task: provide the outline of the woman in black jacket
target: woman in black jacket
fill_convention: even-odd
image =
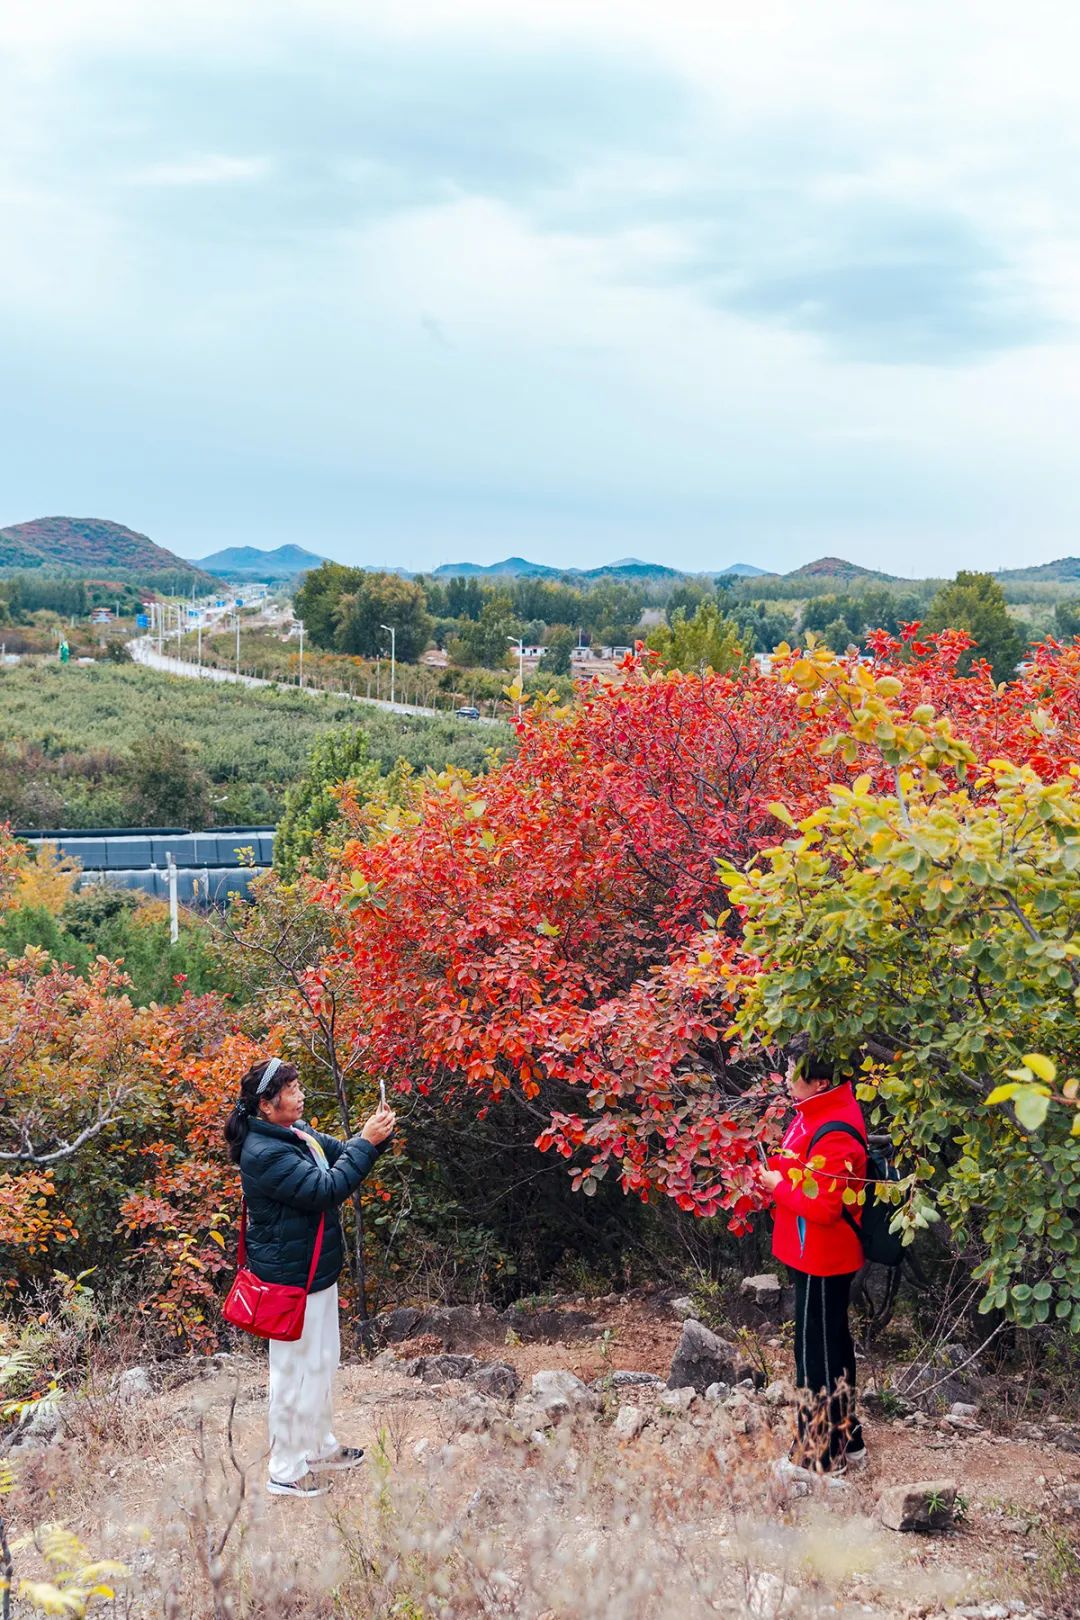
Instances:
[[[306,1287],[321,1219],[324,1223],[320,1253],[307,1303],[301,1339],[269,1342],[270,1493],[301,1497],[320,1496],[329,1488],[319,1474],[356,1466],[364,1455],[358,1448],[339,1445],[332,1432],[332,1378],[340,1357],[337,1283],[345,1257],[338,1208],[358,1187],[390,1139],[396,1117],[385,1103],[367,1120],[360,1134],[343,1143],[303,1125],[304,1095],[296,1067],[272,1057],[253,1065],[241,1080],[240,1097],[224,1129],[232,1161],[239,1164],[247,1212],[247,1265],[262,1281]]]

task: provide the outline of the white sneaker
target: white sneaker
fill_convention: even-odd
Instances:
[[[869,1462],[868,1448],[864,1445],[857,1449],[848,1449],[845,1455],[845,1460],[848,1465],[855,1468],[862,1468]]]
[[[272,1478],[268,1481],[267,1490],[269,1494],[305,1498],[321,1497],[329,1492],[329,1485],[317,1482],[310,1471],[294,1482],[281,1482]]]
[[[334,1452],[324,1458],[319,1457],[309,1458],[310,1469],[314,1472],[348,1470],[360,1465],[364,1456],[363,1448],[351,1447],[342,1445]]]

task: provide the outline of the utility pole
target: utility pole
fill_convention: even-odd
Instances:
[[[235,612],[236,630],[236,673],[238,677],[240,673],[240,611],[238,605]]]
[[[169,903],[170,935],[170,942],[175,945],[178,941],[177,867],[171,853],[167,850],[166,854]]]
[[[202,616],[201,611],[197,620],[197,666],[201,671],[202,657]]]
[[[391,676],[390,699],[392,705],[395,700],[396,658],[396,628],[382,623],[380,627],[388,631],[391,637]]]
[[[303,684],[303,659],[304,637],[304,622],[299,619],[299,685],[302,690]]]
[[[519,671],[518,680],[519,688],[523,689],[524,680],[523,657],[523,637],[516,638],[508,636],[508,641],[513,645],[517,645],[519,656]],[[522,711],[522,704],[520,698],[517,705],[517,713],[520,721]]]

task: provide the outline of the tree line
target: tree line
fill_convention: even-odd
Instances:
[[[879,581],[841,591],[819,589],[817,581],[803,580],[804,599],[771,594],[772,581],[738,581],[726,576],[643,583],[606,579],[587,585],[533,578],[499,580],[406,578],[328,563],[307,575],[295,598],[296,611],[316,647],[373,659],[390,651],[389,624],[395,628],[397,659],[412,663],[434,642],[457,665],[503,669],[514,660],[513,642],[545,647],[541,673],[568,674],[575,645],[628,647],[640,638],[662,656],[667,667],[727,669],[753,653],[765,654],[810,632],[839,652],[852,643],[864,649],[872,632],[899,635],[904,624],[920,620],[930,631],[951,628],[967,631],[978,645],[966,658],[985,657],[999,681],[1015,672],[1034,629],[1010,610],[1002,585],[989,574],[962,570],[952,582],[903,589]],[[1072,638],[1080,624],[1079,600],[1057,602],[1050,627],[1060,640]]]

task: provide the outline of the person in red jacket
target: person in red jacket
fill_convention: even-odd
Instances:
[[[856,1364],[848,1313],[851,1283],[864,1261],[858,1226],[859,1204],[844,1201],[844,1191],[862,1192],[866,1174],[866,1126],[851,1083],[841,1078],[833,1059],[809,1052],[789,1062],[788,1083],[795,1107],[795,1117],[760,1177],[774,1204],[773,1254],[793,1272],[795,1287],[795,1352],[797,1385],[804,1394],[798,1412],[799,1435],[791,1460],[820,1472],[839,1475],[851,1464],[866,1462],[865,1440],[855,1410]],[[856,1128],[860,1142],[847,1130],[828,1131],[810,1146],[821,1127],[837,1123]]]

